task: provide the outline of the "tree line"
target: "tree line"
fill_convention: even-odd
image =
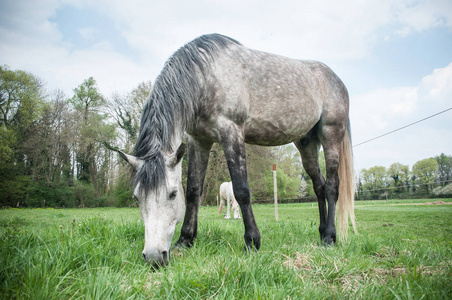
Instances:
[[[438,197],[448,197],[452,196],[452,156],[443,153],[432,158],[426,158],[415,163],[410,170],[409,166],[397,162],[392,164],[387,168],[380,166],[375,166],[368,169],[362,169],[358,178],[358,199],[375,199],[391,197],[391,198],[424,197],[431,195]]]
[[[113,146],[121,149],[128,153],[132,153],[139,128],[142,107],[153,87],[150,81],[140,83],[128,93],[114,93],[107,97],[101,94],[94,78],[87,78],[73,89],[73,94],[69,96],[59,90],[49,92],[41,79],[28,72],[20,70],[12,70],[7,66],[0,66],[0,203],[6,207],[74,207],[129,206],[136,205],[131,192],[131,169],[119,157],[117,153],[106,148]],[[294,146],[266,147],[246,145],[249,179],[253,201],[271,200],[273,196],[273,179],[272,164],[277,164],[278,198],[291,199],[314,195],[310,179],[303,170],[299,154]],[[451,175],[451,157],[441,153],[441,161],[437,158],[415,164],[410,172],[407,167],[396,163],[387,170],[383,166],[362,170],[358,179],[358,198],[368,197],[375,198],[387,191],[400,194],[432,190],[444,189]],[[221,183],[230,180],[223,149],[216,143],[211,151],[202,199],[203,205],[216,205],[218,191]],[[183,183],[187,175],[187,159],[183,160]],[[321,169],[325,172],[324,157],[320,155]],[[429,184],[426,189],[424,182]]]
[[[150,81],[138,84],[136,88],[125,94],[115,93],[108,97],[101,94],[94,78],[90,77],[73,89],[73,95],[67,96],[60,90],[48,92],[42,80],[30,73],[20,70],[12,70],[7,66],[0,66],[0,200],[3,207],[74,207],[127,206],[136,205],[132,197],[131,184],[131,170],[119,157],[116,152],[108,150],[107,146],[114,146],[131,154],[133,150],[139,128],[141,109],[151,91],[152,85]],[[293,152],[263,147],[247,146],[249,167],[249,175],[254,199],[270,198],[273,192],[272,163],[282,164],[278,174],[278,185],[283,197],[294,198],[300,193],[300,170],[293,171],[294,164],[300,165],[299,161],[294,161]],[[219,186],[222,182],[230,180],[223,152],[221,146],[215,145],[211,150],[202,203],[209,205],[215,205]],[[184,181],[187,175],[187,164],[185,158],[183,171]]]

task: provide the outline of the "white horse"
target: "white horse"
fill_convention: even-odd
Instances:
[[[227,202],[227,206],[224,211],[224,218],[226,219],[230,219],[230,208],[232,204],[232,210],[234,217],[234,219],[239,219],[241,218],[239,210],[239,205],[234,196],[232,182],[223,182],[220,186],[220,203],[219,210],[218,214],[220,215],[223,207],[225,206],[225,199]]]

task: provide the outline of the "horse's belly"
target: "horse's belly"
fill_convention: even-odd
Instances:
[[[310,120],[294,119],[289,116],[286,118],[280,118],[269,120],[254,118],[248,120],[245,125],[245,143],[268,146],[274,146],[281,145],[297,141],[307,134],[315,125],[319,121],[309,117]]]
[[[312,97],[303,95],[299,97],[291,96],[293,97],[281,95],[279,97],[275,95],[272,99],[274,101],[261,101],[260,103],[254,99],[251,103],[247,118],[245,122],[245,141],[252,144],[273,146],[285,144],[297,141],[307,134],[318,122],[322,113],[322,108],[321,103],[316,103]]]

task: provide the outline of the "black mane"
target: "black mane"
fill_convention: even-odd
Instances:
[[[176,150],[171,147],[171,140],[176,126],[182,126],[182,130],[186,129],[187,124],[193,117],[196,112],[196,100],[200,94],[199,72],[205,74],[210,61],[223,49],[231,45],[240,43],[228,37],[218,34],[211,34],[202,36],[188,43],[175,52],[166,63],[161,73],[157,78],[151,93],[143,109],[138,139],[134,151],[134,155],[144,161],[143,167],[135,174],[135,184],[140,184],[140,189],[145,193],[158,187],[165,179],[165,164],[162,151],[170,154]]]

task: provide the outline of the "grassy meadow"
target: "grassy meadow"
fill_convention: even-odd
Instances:
[[[274,221],[274,205],[253,205],[262,238],[262,247],[258,253],[244,253],[243,221],[222,219],[217,213],[217,207],[201,207],[197,241],[192,248],[172,253],[170,263],[165,269],[154,270],[143,262],[141,254],[144,243],[144,229],[138,208],[60,209],[8,209],[0,211],[0,299],[350,299],[452,299],[452,204],[424,204],[435,200],[357,201],[355,210],[359,234],[350,234],[347,242],[326,248],[320,243],[318,229],[319,217],[316,203],[292,204],[279,205],[279,221]],[[174,237],[174,242],[179,236],[180,224]],[[451,203],[452,199],[440,199]]]

